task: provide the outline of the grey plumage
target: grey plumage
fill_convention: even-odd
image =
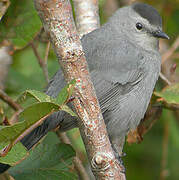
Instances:
[[[162,32],[161,18],[155,9],[148,5],[141,3],[134,3],[136,4],[119,9],[109,20],[109,21],[100,28],[84,36],[81,41],[89,67],[90,73],[96,92],[107,128],[108,134],[115,151],[121,155],[125,136],[131,129],[135,129],[144,115],[148,106],[154,87],[159,75],[161,60],[158,50],[158,38],[153,36],[153,32],[157,32],[159,37]],[[64,131],[78,126],[78,119],[71,117],[64,112],[58,112],[49,117],[39,129],[40,130],[34,130],[36,137],[43,132],[47,132],[60,124],[60,130]],[[61,70],[59,70],[49,84],[46,91],[48,95],[55,97],[61,89],[61,88],[65,86],[65,81]],[[24,138],[22,142],[27,146],[32,143],[27,143],[29,138],[34,137],[33,132],[29,137]],[[142,31],[136,28],[136,23],[141,23],[143,27]],[[45,127],[46,126],[45,130],[41,130]],[[69,104],[72,108],[74,107],[70,104]]]
[[[161,18],[156,10],[150,6],[142,3],[134,3],[136,4],[119,9],[109,20],[109,21],[100,28],[84,36],[81,41],[89,67],[90,73],[96,92],[98,98],[112,146],[117,154],[121,155],[125,136],[131,129],[135,129],[144,116],[152,94],[154,87],[159,75],[161,62],[161,58],[159,53],[158,38],[169,38],[166,34],[162,32],[162,22]],[[49,131],[60,125],[60,130],[64,131],[78,126],[78,119],[70,116],[64,112],[57,112],[46,119],[44,123],[23,139],[22,142],[29,150],[42,137]],[[59,92],[65,85],[65,81],[61,69],[55,75],[49,84],[46,90],[47,94],[55,98]],[[73,108],[72,104],[68,105]]]

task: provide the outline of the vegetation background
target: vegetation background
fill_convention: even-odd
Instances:
[[[34,45],[43,61],[44,59],[48,42],[44,35],[39,17],[37,15],[33,5],[33,1],[25,0],[10,0],[10,5],[7,10],[0,23],[0,41],[2,46],[8,46],[8,53],[10,56],[4,58],[8,60],[2,68],[0,60],[0,82],[1,87],[11,98],[16,99],[25,89],[31,89],[43,91],[47,84],[47,78],[45,78],[44,73],[38,62],[37,57],[34,53],[33,47]],[[128,180],[154,180],[158,179],[163,180],[179,180],[179,158],[178,154],[179,150],[179,110],[171,111],[172,110],[163,109],[162,115],[144,137],[143,141],[139,144],[134,143],[130,145],[127,142],[123,151],[128,155],[123,158],[126,169],[126,175]],[[179,0],[142,0],[140,1],[150,4],[156,8],[163,17],[163,23],[164,31],[169,35],[170,39],[169,41],[161,41],[160,47],[164,59],[162,66],[162,73],[168,78],[170,82],[175,83],[179,82],[179,47],[179,23]],[[110,15],[118,8],[131,2],[130,0],[99,0],[101,24],[105,23]],[[84,166],[88,167],[84,148],[78,129],[72,129],[68,134],[84,165]],[[48,72],[50,79],[57,70],[58,70],[59,66],[57,59],[53,51],[52,47],[50,47],[47,64]],[[8,118],[12,115],[12,110],[9,110],[4,102],[0,100],[0,106],[3,111]],[[167,85],[163,80],[159,79],[156,86],[156,91],[160,91]],[[173,95],[173,99],[179,101],[179,85],[175,90],[175,95]],[[52,141],[57,142],[51,132],[48,138],[48,142]],[[65,179],[76,179],[76,175],[73,174]],[[69,167],[67,171],[74,172],[73,168]],[[4,59],[0,50],[0,59]],[[165,58],[168,54],[166,53],[171,53],[169,57]],[[31,165],[33,168],[33,164],[31,161]],[[18,176],[18,180],[22,178]],[[4,117],[3,112],[1,117]]]

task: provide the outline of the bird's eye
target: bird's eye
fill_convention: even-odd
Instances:
[[[141,23],[137,23],[136,26],[137,29],[140,30],[144,27],[143,26]]]

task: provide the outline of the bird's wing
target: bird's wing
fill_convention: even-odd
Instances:
[[[93,71],[89,74],[91,74],[92,81],[94,85],[96,92],[96,94],[98,98],[102,112],[103,113],[107,110],[109,106],[111,106],[116,99],[116,98],[120,96],[122,89],[123,88],[119,88],[119,84],[108,81],[104,79],[103,75],[100,73],[96,71]]]
[[[114,83],[118,83],[123,85],[129,83],[135,83],[135,81],[139,81],[142,76],[144,73],[143,65],[145,61],[144,57],[137,47],[125,39],[121,38],[109,40],[104,39],[96,42],[91,34],[89,36],[85,36],[82,42],[82,43],[85,53],[89,67],[90,71],[98,71],[103,76],[105,80],[110,81]]]
[[[61,68],[59,68],[59,69],[55,74],[48,84],[48,85],[45,90],[45,93],[50,96],[56,98],[54,97],[58,97],[57,96],[61,90],[61,89],[65,87],[66,83],[65,79],[62,72]]]
[[[140,51],[136,47],[136,46],[130,43],[125,40],[121,39],[117,40],[109,40],[108,42],[104,42],[93,44],[92,48],[88,43],[93,43],[85,39],[83,45],[88,63],[92,78],[96,91],[100,104],[103,113],[108,109],[115,108],[115,103],[117,98],[119,100],[121,96],[124,96],[136,87],[136,86],[144,77],[147,73],[144,68],[145,63],[145,59]]]
[[[113,81],[106,80],[102,74],[101,73],[94,70],[91,73],[91,77],[95,88],[96,94],[100,104],[100,106],[102,113],[105,113],[107,111],[113,111],[118,105],[119,107],[120,102],[123,98],[122,97],[126,94],[131,91],[132,87],[132,85],[130,84],[120,85],[122,84],[111,82]]]

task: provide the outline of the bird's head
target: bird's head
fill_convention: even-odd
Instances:
[[[111,21],[115,21],[114,23],[116,28],[118,24],[119,25],[120,31],[129,38],[132,42],[137,44],[141,46],[146,49],[158,49],[158,39],[160,38],[169,39],[168,35],[166,34],[162,31],[162,19],[157,10],[152,7],[152,6],[142,3],[135,3],[131,5],[123,8],[122,8],[118,11],[116,13],[111,19]]]

